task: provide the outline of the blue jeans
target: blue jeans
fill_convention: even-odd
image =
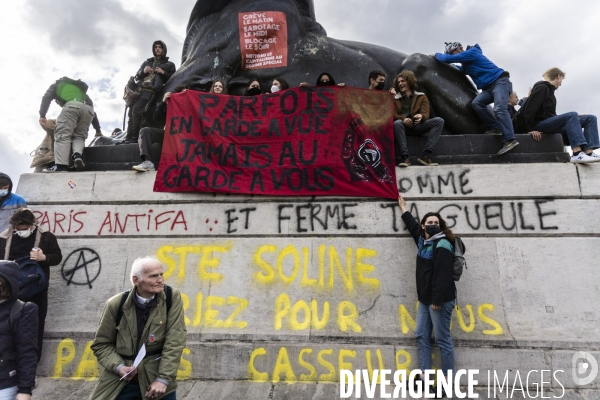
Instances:
[[[452,314],[455,304],[455,299],[443,304],[441,310],[437,311],[432,310],[432,305],[428,306],[420,302],[418,307],[416,327],[416,336],[418,348],[419,367],[423,371],[431,368],[431,334],[433,329],[435,336],[435,340],[440,349],[442,365],[441,371],[446,375],[454,369],[454,355],[453,344],[450,332],[450,323]]]
[[[444,123],[443,118],[435,117],[420,123],[412,128],[407,128],[402,119],[394,120],[394,130],[396,150],[396,155],[403,159],[409,156],[406,136],[416,136],[427,135],[427,142],[425,147],[422,152],[423,155],[428,156],[434,152],[435,148],[443,129]]]
[[[13,386],[15,387],[10,387],[5,389],[1,389],[0,392],[0,400],[14,400],[16,397],[18,390],[18,386]]]
[[[593,115],[586,115],[580,116],[575,112],[570,112],[549,118],[538,123],[534,127],[534,129],[543,133],[559,133],[567,135],[571,147],[581,147],[582,150],[589,149],[595,149],[600,148],[600,140],[598,134],[597,118]]]
[[[515,139],[514,128],[508,110],[508,98],[512,90],[512,84],[507,76],[498,79],[493,83],[484,89],[472,102],[472,107],[486,126],[491,129],[500,129],[503,136],[503,142],[509,142]],[[487,105],[494,103],[493,109],[495,118],[488,112]]]
[[[125,385],[115,400],[144,400],[143,393],[141,393],[139,383],[135,382],[130,382]],[[176,393],[175,391],[160,398],[160,400],[176,400]]]

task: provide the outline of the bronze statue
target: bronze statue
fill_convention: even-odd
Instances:
[[[426,55],[420,54],[408,55],[376,45],[329,38],[321,25],[316,21],[313,0],[260,0],[250,2],[246,0],[198,0],[191,14],[183,47],[182,65],[169,81],[165,90],[170,90],[183,82],[193,87],[208,88],[214,79],[225,79],[229,93],[242,95],[250,79],[258,79],[265,88],[275,78],[280,77],[295,85],[301,82],[314,82],[319,74],[326,71],[332,74],[338,82],[344,82],[349,86],[364,87],[368,86],[368,73],[373,70],[381,70],[387,73],[386,88],[390,87],[393,79],[402,69],[413,70],[419,81],[419,90],[425,92],[432,104],[432,115],[442,117],[445,121],[445,126],[452,134],[482,133],[485,128],[471,107],[471,102],[477,94],[475,87],[462,73],[452,66],[443,64]],[[241,65],[242,60],[238,19],[239,12],[279,11],[286,14],[288,54],[286,67],[251,70],[242,70]]]

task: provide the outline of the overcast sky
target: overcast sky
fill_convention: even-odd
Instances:
[[[151,55],[151,43],[158,38],[167,43],[169,57],[179,68],[182,44],[189,15],[196,1],[189,0],[20,0],[3,2],[0,18],[0,33],[3,40],[4,59],[2,63],[0,107],[0,171],[10,174],[16,184],[19,175],[30,171],[30,153],[41,141],[45,133],[38,124],[40,100],[47,87],[61,76],[80,78],[90,85],[88,93],[92,98],[105,135],[122,125],[124,106],[122,99],[123,86],[143,61]],[[570,111],[593,114],[600,113],[600,85],[598,79],[600,60],[597,41],[600,36],[600,1],[594,0],[346,0],[315,0],[317,18],[330,37],[372,43],[410,54],[417,52],[428,54],[443,51],[444,41],[459,41],[465,45],[479,43],[486,55],[500,67],[510,71],[514,88],[521,98],[549,67],[557,66],[568,73],[557,94],[559,114]],[[54,102],[48,114],[49,119],[58,116],[60,109]],[[91,129],[88,143],[94,135]]]

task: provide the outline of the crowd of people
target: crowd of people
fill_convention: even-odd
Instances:
[[[151,256],[134,260],[131,269],[132,289],[115,295],[107,301],[91,348],[104,370],[90,398],[116,400],[139,398],[175,399],[177,369],[186,340],[182,298],[178,290],[164,284],[163,266]],[[41,355],[48,302],[50,267],[58,265],[63,258],[56,236],[41,228],[23,198],[13,193],[13,183],[8,175],[0,173],[0,327],[0,399],[29,400],[35,383],[35,371]],[[501,134],[504,142],[497,155],[503,155],[518,146],[514,132],[528,133],[538,142],[544,133],[564,133],[573,151],[572,163],[600,162],[600,156],[592,151],[600,147],[596,116],[573,113],[557,115],[555,91],[560,87],[566,74],[558,68],[548,69],[521,102],[512,87],[509,73],[492,63],[477,45],[464,48],[459,42],[447,43],[444,53],[432,55],[437,61],[453,64],[472,79],[480,92],[472,102],[473,108],[491,133]],[[453,277],[456,238],[439,213],[427,213],[419,223],[408,210],[401,195],[398,200],[404,222],[417,247],[416,280],[419,305],[417,316],[416,333],[420,370],[431,369],[431,339],[432,332],[441,351],[441,372],[449,375],[454,368],[454,352],[450,330],[450,321],[456,301],[456,288]],[[167,107],[172,94],[189,90],[187,85],[178,86],[174,91],[165,93],[155,107],[154,99],[175,71],[175,65],[168,60],[166,44],[157,40],[152,46],[153,56],[145,61],[136,75],[141,92],[131,108],[125,143],[139,143],[142,163],[133,168],[139,171],[152,171],[158,161],[155,156],[163,141]],[[54,173],[68,170],[70,164],[83,168],[83,147],[91,123],[101,136],[100,126],[84,82],[64,77],[52,84],[44,95],[40,109],[40,125],[47,127],[46,113],[53,98],[62,107],[55,129],[55,164],[43,171]],[[394,77],[390,93],[394,102],[394,148],[398,167],[411,166],[406,137],[426,135],[428,139],[417,161],[422,165],[435,166],[432,158],[445,121],[432,115],[430,103],[425,93],[419,91],[418,80],[412,71],[403,71]],[[40,283],[45,279],[46,287],[25,298],[20,283],[19,270],[25,264],[39,267]],[[372,71],[368,77],[368,90],[384,90],[387,77],[383,71]],[[316,80],[316,86],[345,86],[328,73],[322,73]],[[248,83],[244,96],[255,96],[263,93],[260,80],[253,80]],[[270,93],[290,89],[290,84],[281,77],[271,82]],[[208,92],[227,95],[227,82],[216,79]],[[146,355],[136,367],[132,363],[143,346]],[[149,112],[153,114],[153,125],[145,122]],[[150,332],[150,324],[156,326],[156,318],[160,327]],[[115,128],[113,136],[124,134]],[[489,112],[488,105],[493,103],[493,113]],[[309,86],[305,81],[299,87]]]
[[[591,163],[600,161],[600,156],[593,151],[600,146],[596,117],[592,115],[580,115],[576,113],[556,115],[556,98],[554,93],[561,85],[566,73],[557,68],[551,68],[542,75],[544,79],[533,86],[528,97],[520,101],[512,85],[509,72],[499,67],[487,58],[478,44],[464,48],[460,42],[446,43],[445,52],[430,55],[440,62],[451,64],[470,77],[480,92],[472,102],[472,107],[487,128],[485,133],[502,134],[503,146],[496,154],[503,155],[519,145],[514,132],[530,134],[535,140],[540,141],[543,133],[562,133],[573,151],[571,163]],[[129,121],[125,137],[115,144],[139,143],[141,163],[132,168],[141,172],[155,171],[163,140],[167,105],[172,92],[165,93],[160,101],[154,100],[177,69],[167,56],[167,45],[159,40],[152,44],[153,56],[144,61],[135,76],[138,92],[129,110]],[[55,162],[42,171],[47,172],[67,171],[71,165],[79,169],[84,168],[83,149],[90,122],[97,132],[92,144],[104,144],[98,139],[102,134],[92,101],[86,93],[87,85],[81,81],[63,77],[50,86],[43,97],[40,109],[40,123],[46,130],[48,122],[46,115],[51,100],[55,100],[62,108],[54,129],[55,147]],[[389,148],[394,151],[397,166],[404,167],[411,165],[405,136],[427,136],[427,143],[416,161],[425,166],[439,165],[431,160],[439,138],[443,131],[444,121],[432,115],[432,105],[425,94],[419,91],[417,77],[410,71],[403,71],[394,78],[390,92],[394,97],[394,145]],[[271,82],[270,90],[263,90],[260,80],[249,81],[243,95],[252,96],[289,89],[290,85],[284,78],[278,77]],[[368,77],[368,90],[385,90],[387,76],[383,71],[373,70]],[[316,86],[330,85],[344,87],[346,83],[337,83],[331,74],[324,72],[317,77]],[[227,82],[216,78],[208,92],[227,95]],[[188,86],[179,86],[174,92],[186,90]],[[300,87],[308,86],[308,82],[301,82]],[[493,103],[493,114],[487,107]]]

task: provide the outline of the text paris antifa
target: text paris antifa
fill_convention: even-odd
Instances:
[[[342,156],[343,141],[351,118],[359,118],[345,110],[339,110],[336,105],[336,90],[331,88],[297,88],[273,94],[248,97],[239,97],[201,93],[190,91],[172,97],[169,110],[167,132],[155,187],[156,191],[188,191],[286,195],[293,194],[342,194],[346,191],[359,191],[346,170]],[[366,180],[366,184],[374,185],[380,184]],[[379,138],[369,138],[372,143]]]

